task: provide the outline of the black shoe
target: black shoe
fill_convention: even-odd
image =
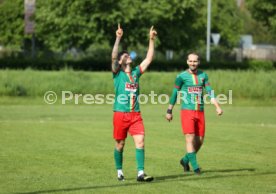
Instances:
[[[125,176],[121,175],[117,177],[119,181],[125,181],[124,177]]]
[[[153,181],[154,178],[151,176],[145,175],[147,174],[143,174],[137,177],[137,179],[138,182],[149,182]]]
[[[190,167],[189,164],[185,164],[183,160],[181,158],[180,163],[182,166],[184,170],[184,172],[189,172],[190,171]]]
[[[194,172],[196,175],[200,175],[201,173],[201,171],[199,167],[198,169],[194,170]]]

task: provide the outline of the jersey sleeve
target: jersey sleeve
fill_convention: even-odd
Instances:
[[[215,98],[215,96],[214,91],[210,85],[209,78],[208,80],[208,75],[206,74],[205,73],[204,86],[207,93],[210,98]]]
[[[173,105],[176,103],[177,98],[177,94],[178,92],[181,88],[183,84],[183,81],[181,77],[180,76],[179,74],[176,78],[174,85],[174,86],[170,99],[170,104]]]
[[[183,81],[180,75],[179,74],[176,78],[175,82],[174,87],[175,88],[178,90],[180,90],[183,84]]]

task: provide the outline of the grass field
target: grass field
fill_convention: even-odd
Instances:
[[[167,105],[141,105],[146,131],[146,171],[155,177],[155,181],[151,183],[136,183],[135,151],[132,139],[128,138],[124,155],[124,171],[126,178],[126,182],[118,182],[116,178],[116,172],[114,168],[113,154],[114,144],[112,137],[112,105],[46,105],[39,100],[30,98],[25,100],[18,98],[11,99],[7,97],[0,101],[0,193],[120,193],[159,193],[249,193],[276,193],[276,106],[227,105],[223,107],[225,113],[222,118],[215,115],[214,108],[210,106],[206,106],[207,135],[205,143],[198,155],[199,163],[203,170],[202,176],[196,176],[191,173],[184,174],[179,164],[179,160],[184,153],[184,138],[181,132],[178,107],[175,108],[173,122],[169,123],[165,121],[164,116]]]

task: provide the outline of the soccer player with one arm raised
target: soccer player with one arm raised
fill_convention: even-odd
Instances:
[[[187,152],[182,159],[181,157],[180,163],[183,167],[185,172],[190,170],[190,163],[193,169],[196,174],[200,174],[200,169],[196,158],[196,154],[199,150],[203,143],[205,132],[204,102],[203,101],[203,87],[211,98],[211,103],[215,105],[217,114],[221,116],[223,112],[215,98],[214,93],[209,83],[207,74],[197,69],[199,64],[200,64],[199,55],[195,53],[190,53],[187,59],[187,63],[189,68],[181,73],[176,77],[174,88],[171,97],[169,106],[167,110],[166,119],[170,122],[173,118],[172,111],[177,99],[177,94],[179,90],[181,101],[181,116],[182,130],[185,136],[186,144],[186,150]]]
[[[145,133],[143,121],[141,115],[138,101],[139,91],[139,78],[146,70],[152,61],[154,54],[154,42],[157,32],[151,27],[149,34],[149,46],[146,57],[141,64],[132,69],[131,67],[132,59],[127,51],[118,52],[119,43],[123,35],[123,31],[119,23],[116,33],[116,39],[112,53],[112,62],[111,66],[113,74],[114,87],[115,91],[115,101],[113,109],[114,110],[113,119],[113,136],[115,140],[114,158],[117,171],[117,176],[118,180],[122,181],[124,180],[123,167],[123,151],[127,134],[128,132],[133,138],[136,149],[137,176],[137,181],[142,182],[149,182],[153,180],[153,177],[145,174],[144,169],[144,160],[145,156],[144,145],[144,135]]]

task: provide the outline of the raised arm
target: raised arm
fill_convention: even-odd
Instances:
[[[117,61],[118,49],[121,38],[123,35],[123,31],[121,27],[120,28],[120,24],[118,24],[118,28],[116,32],[116,38],[112,52],[112,56],[111,57],[112,61],[111,66],[112,71],[115,73],[119,70],[120,66],[116,61]]]
[[[157,35],[157,32],[154,30],[153,25],[150,30],[149,37],[149,45],[146,58],[144,59],[140,65],[140,67],[143,73],[146,69],[147,69],[150,63],[152,62],[154,54],[154,42]]]

